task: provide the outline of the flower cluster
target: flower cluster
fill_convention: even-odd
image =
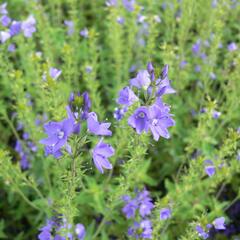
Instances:
[[[171,87],[170,82],[168,78],[168,65],[165,65],[162,71],[161,75],[157,80],[155,77],[155,73],[153,65],[150,63],[148,63],[147,70],[140,70],[136,77],[130,80],[130,86],[125,87],[119,92],[119,96],[117,102],[123,106],[124,112],[132,105],[136,102],[140,105],[128,119],[128,123],[131,127],[135,129],[138,134],[145,132],[147,133],[150,130],[153,136],[154,140],[158,141],[160,137],[169,138],[170,135],[167,129],[175,124],[170,113],[170,107],[162,101],[162,95],[168,94],[175,93],[175,90]],[[121,114],[118,118],[119,119],[123,118]]]
[[[134,8],[135,2],[135,0],[122,0],[122,4],[125,9],[130,12],[134,11],[135,7]],[[105,4],[106,4],[107,7],[116,7],[118,4],[118,0],[106,0]]]
[[[45,133],[49,136],[39,142],[45,145],[45,151],[46,155],[52,154],[56,158],[62,157],[62,149],[64,146],[69,154],[72,154],[71,146],[69,145],[68,140],[72,134],[80,134],[81,126],[83,122],[87,122],[87,127],[88,133],[98,136],[111,136],[112,133],[109,128],[111,124],[106,122],[101,123],[98,120],[97,114],[94,112],[90,112],[91,102],[88,94],[89,93],[85,92],[81,95],[80,93],[77,94],[71,93],[69,100],[69,104],[66,108],[68,117],[59,122],[54,122],[52,121],[44,124]],[[112,166],[108,159],[110,157],[114,154],[114,150],[112,146],[103,142],[103,138],[102,137],[96,146],[92,149],[93,161],[98,170],[102,173],[104,172],[103,168],[108,169],[112,169]]]
[[[141,192],[137,193],[136,197],[132,199],[131,197],[127,195],[122,198],[125,203],[125,205],[122,209],[122,211],[128,220],[129,219],[134,219],[136,216],[137,209],[141,220],[140,222],[134,221],[134,222],[133,226],[129,228],[128,233],[129,237],[130,236],[136,237],[136,239],[141,238],[139,237],[146,239],[151,239],[152,235],[152,226],[151,221],[147,218],[151,213],[151,212],[154,207],[151,197],[150,198],[149,193],[146,189]]]
[[[74,227],[70,224],[67,223],[66,218],[61,221],[62,220],[53,218],[53,219],[47,221],[46,225],[44,226],[40,229],[41,233],[38,235],[38,239],[41,240],[48,240],[52,239],[57,240],[68,240],[66,239],[72,240],[76,239],[81,240],[83,240],[86,234],[84,225],[82,224],[78,224]],[[64,233],[64,237],[62,236]]]
[[[33,33],[36,32],[36,22],[35,18],[31,15],[24,21],[20,22],[10,18],[8,15],[7,7],[7,3],[3,3],[0,7],[0,19],[1,23],[4,28],[4,30],[0,31],[0,43],[4,43],[9,39],[21,33],[27,38],[31,38]],[[14,51],[15,47],[16,46],[12,44],[10,45],[9,46],[9,51]]]
[[[37,146],[31,141],[28,133],[27,132],[23,132],[21,141],[19,138],[16,142],[15,147],[15,151],[18,152],[18,153],[20,157],[20,165],[22,170],[25,170],[29,168],[30,167],[30,163],[29,160],[31,157],[31,153],[35,153],[37,150]],[[17,129],[20,130],[24,129],[22,128],[24,127],[20,124],[19,124]]]
[[[213,227],[217,230],[224,230],[226,229],[225,224],[225,218],[223,217],[219,217],[214,220],[212,224],[208,224],[206,225],[207,231],[206,231],[199,225],[196,226],[196,230],[200,238],[201,237],[203,239],[207,239],[209,236],[209,230]]]

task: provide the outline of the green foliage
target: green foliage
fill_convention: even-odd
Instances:
[[[24,20],[32,13],[36,19],[37,30],[30,39],[20,34],[0,45],[0,211],[0,239],[35,239],[46,220],[60,213],[72,225],[83,223],[87,231],[85,239],[132,239],[127,234],[127,230],[134,222],[125,218],[121,210],[124,205],[122,198],[123,194],[133,196],[136,189],[149,189],[155,205],[151,218],[153,225],[153,239],[169,240],[178,239],[184,240],[200,239],[195,229],[196,225],[204,226],[220,216],[225,216],[227,224],[232,221],[227,216],[227,210],[240,198],[240,163],[237,157],[240,145],[240,135],[237,131],[240,119],[240,67],[240,27],[239,23],[240,5],[228,0],[219,0],[216,7],[212,7],[212,0],[184,0],[180,1],[136,0],[134,12],[127,11],[120,2],[118,7],[106,7],[104,0],[93,1],[76,0],[26,1],[8,0],[8,8],[10,16],[18,20]],[[113,117],[119,90],[129,84],[129,79],[136,75],[128,70],[134,65],[137,71],[144,68],[148,61],[152,61],[158,73],[164,64],[170,65],[169,75],[176,94],[164,97],[165,101],[171,104],[176,126],[170,129],[171,136],[169,140],[161,138],[156,143],[149,134],[138,135],[128,124],[128,118],[137,106],[132,105],[125,117],[118,122]],[[45,156],[43,146],[38,142],[45,137],[43,129],[44,115],[51,121],[60,121],[67,116],[65,110],[70,93],[88,91],[92,102],[92,110],[98,114],[99,120],[111,122],[112,136],[105,140],[115,148],[115,154],[110,160],[113,165],[113,169],[102,174],[97,171],[92,161],[91,152],[98,140],[86,133],[86,125],[81,125],[81,134],[71,137],[72,156],[65,151],[59,161],[51,156]],[[20,168],[18,155],[13,148],[17,139],[27,148],[22,137],[22,131],[17,129],[18,123],[22,123],[32,142],[37,145],[39,151],[30,153],[31,168],[24,171]],[[210,158],[217,170],[213,177],[208,177],[204,170],[204,161]],[[208,58],[195,57],[191,48],[199,39],[202,44],[201,49]],[[159,210],[166,207],[172,208],[172,217],[164,222],[159,219]],[[62,75],[55,81],[48,75],[51,66],[62,70]],[[68,37],[64,20],[72,20],[76,31]],[[239,46],[236,51],[227,51],[227,45],[233,41]],[[78,34],[84,27],[88,27],[89,33],[87,39]],[[7,50],[10,42],[16,44],[16,51],[11,53]],[[146,17],[143,24],[136,21],[140,13]],[[222,112],[218,119],[213,118],[213,111]],[[122,25],[117,22],[117,17],[123,17],[126,21]],[[201,72],[194,71],[196,66],[200,66]],[[186,66],[181,67],[182,60],[187,61]],[[216,74],[216,79],[211,79],[210,73]],[[222,197],[223,192],[228,196],[224,201]],[[35,124],[37,119],[42,121],[40,125]],[[216,239],[227,239],[221,235]],[[160,17],[160,22],[156,21],[156,16]],[[206,113],[200,113],[201,109],[205,109]],[[92,70],[86,71],[89,66]]]

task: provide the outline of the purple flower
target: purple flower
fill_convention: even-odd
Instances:
[[[25,37],[27,38],[31,38],[33,33],[36,32],[36,22],[35,18],[31,15],[32,16],[29,16],[26,20],[22,22],[21,28]]]
[[[211,177],[215,174],[216,170],[215,166],[214,166],[212,161],[210,160],[205,160],[204,163],[206,165],[205,168],[205,173],[210,177]]]
[[[202,239],[207,239],[209,236],[209,234],[205,232],[201,226],[197,225],[196,228],[195,228],[198,233],[199,237],[204,238]]]
[[[96,167],[101,173],[104,173],[104,168],[107,169],[112,169],[112,165],[108,160],[109,157],[113,156],[115,151],[114,150],[112,146],[101,141],[103,140],[101,139],[98,144],[97,144],[93,150],[92,155],[93,153],[93,160]]]
[[[51,240],[52,238],[51,232],[44,230],[46,231],[42,231],[38,236],[38,239],[41,240]]]
[[[156,23],[161,23],[162,22],[161,18],[157,15],[156,16],[155,14],[154,19]]]
[[[72,112],[70,107],[68,106],[66,107],[68,118],[69,119],[71,119],[74,124],[73,127],[73,133],[75,134],[79,134],[81,127],[80,122],[79,124],[78,113],[74,113]],[[69,150],[68,152],[70,152]]]
[[[183,60],[184,61],[181,61],[179,65],[181,69],[184,69],[187,64],[187,61]]]
[[[7,27],[11,22],[11,18],[6,15],[5,15],[1,17],[1,22],[4,27]]]
[[[231,52],[232,52],[238,49],[237,44],[233,42],[229,44],[228,45],[228,51]]]
[[[149,74],[153,73],[154,72],[154,68],[152,63],[150,62],[148,62],[147,66],[147,70]]]
[[[0,14],[3,15],[7,15],[8,13],[7,8],[6,10],[7,4],[6,2],[0,5]]]
[[[122,0],[122,3],[126,10],[130,12],[134,11],[134,8],[135,0]]]
[[[122,198],[126,201],[126,204],[122,209],[123,214],[125,215],[127,219],[134,218],[135,216],[136,211],[138,208],[138,201],[135,199],[131,199],[129,196],[129,199],[127,198],[124,199],[125,198]]]
[[[86,232],[85,233],[85,228],[83,224],[76,224],[75,228],[75,232],[77,236],[77,237],[79,240],[83,240],[85,236]]]
[[[161,136],[168,139],[169,137],[170,139],[170,135],[168,131],[168,127],[174,126],[175,124],[174,120],[172,119],[170,114],[167,112],[169,111],[168,107],[163,104],[157,103],[159,104],[155,104],[149,107],[149,126],[152,133],[155,141],[158,141],[159,137]]]
[[[8,47],[8,51],[11,52],[15,52],[16,48],[15,44],[10,44]]]
[[[85,69],[86,73],[91,73],[93,69],[93,67],[91,66],[86,66]]]
[[[18,152],[18,153],[20,157],[20,165],[22,170],[25,170],[30,168],[30,164],[28,160],[29,150],[31,150],[31,148],[29,149],[25,149],[22,147],[22,143],[18,140],[17,139],[15,147],[15,151]],[[35,144],[34,146],[36,147]]]
[[[220,116],[221,114],[222,113],[215,110],[212,111],[212,116],[214,119],[218,119]]]
[[[125,206],[122,209],[122,211],[127,218],[134,218],[135,216],[136,210],[139,209],[139,213],[142,218],[143,218],[150,214],[154,206],[152,202],[152,200],[150,196],[149,197],[149,193],[147,190],[143,190],[143,191],[138,193],[136,197],[137,198],[131,199],[131,197],[127,195],[126,195],[121,198],[126,202]]]
[[[88,131],[96,135],[105,136],[111,136],[112,134],[112,133],[108,128],[110,127],[111,123],[99,123],[98,120],[97,116],[95,112],[92,112],[88,114],[87,122],[88,130]]]
[[[205,170],[206,174],[210,177],[214,175],[216,170],[215,171],[215,166],[211,165],[207,166],[205,166]]]
[[[117,0],[107,0],[105,3],[107,7],[113,7],[117,6]]]
[[[167,65],[165,65],[163,69],[161,74],[161,78],[156,80],[157,88],[157,96],[161,96],[165,94],[171,94],[177,92],[171,87],[170,82],[168,78],[168,74],[169,66]]]
[[[74,115],[75,118],[83,120],[86,120],[88,116],[89,111],[91,107],[91,102],[89,96],[90,95],[86,92],[83,92],[82,96],[79,91],[75,97],[75,94],[73,93],[71,93],[69,99],[70,104],[73,109]],[[79,102],[80,102],[83,104],[80,106],[78,106]],[[80,107],[80,115],[78,114],[79,110],[78,108]],[[75,101],[77,102],[77,106],[75,106]]]
[[[5,31],[0,31],[0,39],[1,43],[5,43],[11,36],[9,32]]]
[[[218,217],[220,218],[216,218],[213,222],[213,226],[214,224],[215,229],[220,230],[225,230],[226,228],[224,224],[225,224],[224,221],[225,223],[225,218],[223,217]]]
[[[51,67],[49,71],[49,74],[52,79],[57,80],[58,77],[59,79],[60,74],[61,76],[62,71],[56,68]]]
[[[80,36],[85,37],[83,38],[88,38],[89,32],[87,28],[85,28],[80,31]]]
[[[240,161],[240,151],[238,151],[237,154],[237,160]]]
[[[140,89],[143,88],[145,91],[148,88],[151,82],[150,77],[150,75],[147,70],[140,70],[137,75],[136,78],[131,79],[130,82],[131,86],[134,86]]]
[[[73,35],[74,31],[74,23],[75,22],[66,20],[65,19],[64,24],[68,29],[67,33],[68,33],[69,36]]]
[[[196,55],[200,52],[201,42],[201,41],[199,38],[195,44],[193,44],[192,48],[192,52]]]
[[[212,80],[215,80],[216,79],[216,75],[212,72],[211,71],[209,75]]]
[[[157,84],[157,96],[161,96],[167,94],[172,94],[177,92],[171,87],[170,82],[167,76],[166,78],[162,79],[158,79],[156,80]]]
[[[165,220],[170,218],[171,216],[171,210],[168,208],[164,208],[160,210],[160,220]]]
[[[200,72],[201,70],[201,66],[200,65],[196,65],[194,69],[195,69],[195,72]]]
[[[138,101],[138,98],[131,89],[127,86],[128,87],[124,87],[119,93],[119,97],[117,101],[118,103],[119,104],[129,106],[133,104],[134,102]]]
[[[134,225],[128,229],[128,235],[137,239],[152,239],[152,225],[150,220],[146,219],[144,220],[142,220],[139,224],[138,222],[134,222]]]
[[[83,120],[87,119],[87,115],[91,107],[91,102],[89,96],[90,95],[86,92],[85,91],[82,95],[84,104],[83,107],[82,118]]]
[[[135,128],[137,133],[140,134],[144,131],[147,132],[149,128],[149,122],[148,124],[149,116],[149,112],[147,107],[143,106],[135,110],[135,112],[130,116],[128,120],[128,124],[132,127]]]
[[[152,226],[151,221],[146,219],[147,220],[144,220],[140,222],[140,226],[142,230],[141,237],[144,239],[152,239]]]
[[[13,21],[9,29],[11,36],[13,36],[18,35],[21,31],[21,27],[22,23],[18,21]]]
[[[125,23],[125,19],[123,17],[119,16],[118,18],[117,16],[117,22],[121,25],[123,25]]]
[[[49,220],[47,220],[47,224],[40,229],[41,233],[38,235],[38,239],[41,240],[51,240],[52,238],[51,232],[53,227],[55,223],[53,221]]]
[[[127,107],[122,107],[124,108],[115,108],[114,113],[113,115],[116,120],[119,121],[122,119],[127,111]]]
[[[146,17],[146,16],[139,14],[137,18],[137,22],[139,23],[143,23],[145,21]]]
[[[154,207],[153,202],[152,204],[152,199],[150,198],[149,193],[147,190],[143,190],[142,192],[138,194],[137,198],[139,202],[139,212],[141,216],[142,217],[144,218],[145,216],[150,215],[152,210]]]
[[[44,129],[46,134],[48,134],[48,138],[40,140],[40,143],[45,145],[46,146],[45,150],[47,154],[53,154],[55,157],[60,155],[60,149],[66,144],[69,137],[73,132],[74,127],[74,123],[72,119],[64,119],[63,121],[59,122],[51,122],[44,124]]]
[[[212,8],[216,8],[218,3],[218,0],[212,0],[212,5],[211,3],[212,7]]]

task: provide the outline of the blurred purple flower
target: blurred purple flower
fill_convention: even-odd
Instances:
[[[80,36],[85,37],[83,38],[88,38],[89,34],[89,32],[87,28],[85,28],[80,31]]]
[[[21,27],[22,23],[18,21],[13,21],[9,29],[11,36],[13,36],[18,35],[21,31]]]
[[[36,21],[35,19],[31,14],[26,20],[22,22],[21,27],[22,30],[25,37],[27,38],[31,38],[33,33],[36,32]]]
[[[7,27],[11,22],[11,18],[6,15],[3,15],[1,18],[1,22],[4,27]]]
[[[205,166],[205,171],[208,176],[211,177],[215,174],[215,166],[211,165],[207,166]]]
[[[147,70],[140,70],[135,78],[131,79],[130,81],[130,85],[133,86],[134,86],[140,89],[143,88],[145,91],[149,86],[151,82],[150,77],[150,76]]]
[[[85,69],[86,73],[91,73],[93,69],[93,67],[91,66],[86,66]]]
[[[8,47],[8,51],[11,52],[15,52],[16,48],[16,45],[14,44],[10,44]]]
[[[146,219],[144,220],[142,220],[139,224],[138,222],[134,222],[133,226],[128,229],[128,235],[135,238],[136,239],[152,239],[152,224],[150,220]]]
[[[141,217],[145,218],[143,217],[150,215],[153,208],[154,208],[154,204],[152,203],[152,199],[150,198],[149,193],[147,190],[143,190],[143,191],[139,193],[137,197],[139,204],[139,212],[141,216]]]
[[[199,237],[201,237],[203,239],[207,239],[209,236],[209,234],[205,232],[201,226],[197,225],[196,228],[195,228],[198,233]]]
[[[0,31],[0,39],[1,43],[5,43],[10,37],[11,39],[11,36],[9,32],[5,31]]]
[[[113,156],[115,151],[113,147],[110,145],[103,142],[102,139],[101,139],[97,145],[95,147],[92,152],[93,156],[93,161],[97,169],[102,173],[104,173],[104,169],[112,169],[112,165],[108,160],[109,157]]]
[[[212,8],[216,8],[218,3],[218,0],[212,0],[212,5],[211,3]]]
[[[117,22],[121,25],[123,25],[125,22],[125,18],[120,16],[117,17]]]
[[[8,14],[7,7],[7,3],[5,2],[1,4],[0,7],[0,14],[3,15],[7,15]]]
[[[201,45],[201,40],[199,39],[195,42],[197,43],[194,43],[192,47],[192,52],[195,54],[193,55],[197,55],[200,51]]]
[[[127,219],[134,218],[135,216],[136,211],[138,208],[138,201],[136,199],[126,198],[126,195],[125,198],[122,199],[125,200],[126,204],[122,209],[123,214],[125,215]]]
[[[112,133],[108,128],[110,127],[111,123],[102,123],[98,122],[98,120],[97,116],[95,112],[92,112],[88,114],[87,123],[88,131],[96,135],[103,136],[111,136],[112,134]]]
[[[117,2],[118,4],[117,0],[107,0],[105,3],[107,7],[113,7],[117,6]]]
[[[49,71],[49,74],[52,79],[57,80],[58,77],[59,79],[60,74],[61,76],[62,71],[56,68],[51,67]]]
[[[170,218],[171,216],[171,210],[168,208],[164,208],[160,210],[160,220],[166,220]]]
[[[168,128],[175,125],[175,123],[171,116],[168,112],[168,108],[165,107],[163,103],[161,107],[160,106],[160,105],[155,104],[149,107],[149,126],[152,133],[155,141],[158,141],[160,136],[161,136],[168,139],[169,137],[170,139],[170,135],[167,128]]]
[[[134,102],[138,101],[138,98],[131,89],[127,86],[128,87],[124,87],[121,91],[120,89],[118,100],[117,99],[118,104],[129,106],[133,104]]]
[[[148,124],[149,117],[149,113],[148,108],[143,106],[144,107],[141,107],[137,108],[133,114],[133,115],[130,116],[128,120],[128,124],[135,129],[138,134],[140,134],[144,131],[147,132],[149,128],[149,122]]]
[[[56,152],[58,156],[60,153],[60,149],[66,144],[69,137],[73,132],[74,126],[74,121],[71,119],[65,119],[60,122],[49,122],[45,124],[44,123],[44,128],[45,132],[48,136],[47,138],[40,140],[40,143],[45,145],[47,148],[45,149],[47,154],[53,154],[53,156]]]
[[[236,43],[232,42],[233,43],[228,44],[228,51],[231,52],[236,51],[238,48]]]
[[[225,230],[226,229],[225,224],[225,218],[223,217],[218,217],[220,218],[216,218],[213,222],[213,226],[214,224],[215,229],[220,230]]]
[[[127,111],[127,107],[122,107],[124,108],[115,108],[114,113],[113,115],[116,120],[119,121],[122,119]]]
[[[64,23],[64,25],[68,28],[67,33],[69,36],[73,35],[74,31],[74,22],[73,21],[65,20]]]
[[[218,119],[220,116],[221,114],[222,113],[215,110],[212,111],[212,116],[214,119]]]
[[[84,238],[86,233],[85,228],[83,224],[76,224],[75,228],[75,232],[77,236],[78,240],[83,240]]]
[[[212,72],[210,72],[209,77],[210,75],[210,79],[215,80],[216,79],[216,75]]]
[[[187,61],[183,60],[184,61],[181,61],[179,65],[181,69],[184,69],[187,64]]]
[[[200,65],[196,65],[194,69],[196,73],[197,72],[200,72],[201,70],[201,66]]]
[[[122,3],[126,10],[130,12],[134,11],[134,8],[135,0],[122,0]]]

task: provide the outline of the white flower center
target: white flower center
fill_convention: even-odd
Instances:
[[[58,138],[61,139],[64,137],[64,132],[63,131],[59,131],[58,134]]]
[[[153,119],[152,124],[152,125],[156,126],[158,124],[158,120],[157,119]]]

